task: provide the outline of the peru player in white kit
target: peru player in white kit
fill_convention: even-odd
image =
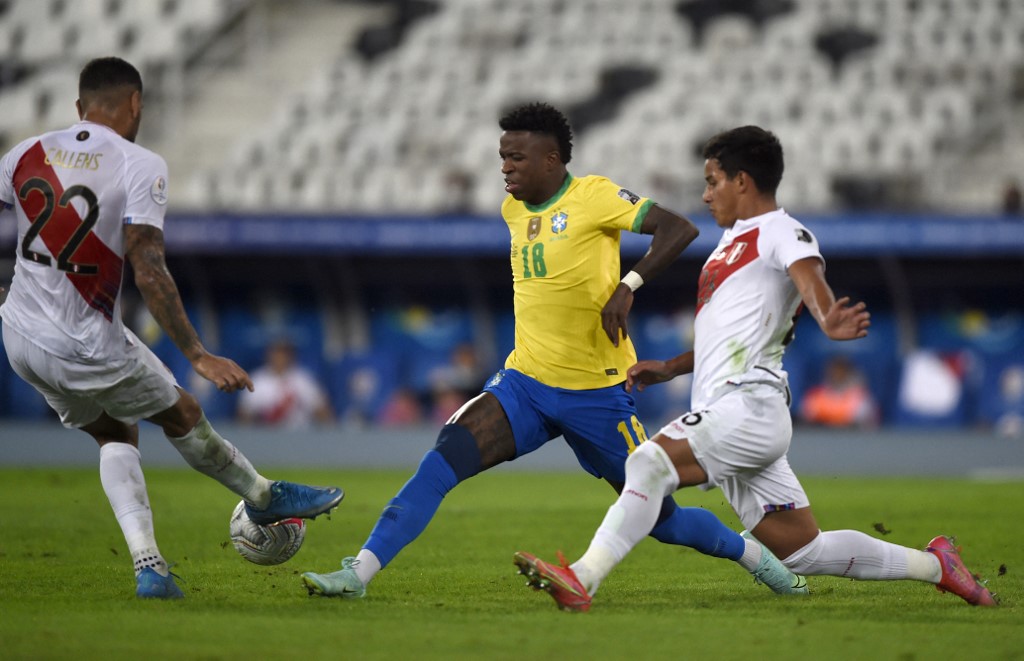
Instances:
[[[66,427],[86,431],[100,444],[100,479],[129,546],[136,572],[136,594],[141,597],[172,598],[183,597],[157,547],[138,447],[138,420],[147,419],[161,427],[170,442],[193,468],[217,480],[247,502],[252,520],[265,524],[296,516],[312,518],[335,507],[344,495],[340,489],[271,482],[256,472],[247,459],[209,425],[196,398],[179,387],[171,373],[121,321],[120,301],[125,258],[131,261],[139,289],[150,312],[192,364],[196,372],[227,392],[253,387],[247,373],[231,360],[208,353],[187,317],[164,258],[163,227],[167,194],[167,166],[160,156],[134,144],[142,113],[142,80],[136,68],[119,58],[99,58],[88,63],[80,75],[78,109],[81,121],[71,127],[25,140],[0,159],[0,209],[14,209],[18,226],[17,256],[12,287],[0,310],[4,347],[14,371],[43,395]],[[0,221],[14,220],[5,212]]]
[[[819,531],[807,496],[786,458],[792,434],[789,391],[782,359],[801,307],[813,316],[824,333],[833,340],[853,340],[866,336],[870,323],[866,305],[835,297],[824,276],[824,262],[813,234],[776,204],[775,193],[783,172],[782,148],[774,134],[748,125],[715,135],[704,147],[706,187],[703,198],[724,234],[701,272],[696,312],[694,350],[669,360],[642,360],[627,371],[627,389],[641,389],[693,371],[692,410],[668,424],[626,460],[626,485],[602,523],[584,556],[565,568],[543,562],[550,593],[560,605],[586,603],[608,573],[650,531],[661,498],[683,486],[720,487],[747,530],[744,535],[757,540],[796,575],[831,575],[866,580],[916,580],[935,584],[942,591],[955,593],[972,605],[996,605],[995,597],[968,571],[950,537],[936,536],[924,551],[891,544],[854,530]]]

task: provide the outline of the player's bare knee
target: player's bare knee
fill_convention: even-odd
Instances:
[[[678,475],[672,462],[665,450],[655,443],[646,442],[640,445],[627,459],[625,466],[627,485],[642,489],[650,495],[661,498],[673,492],[678,486]]]
[[[468,403],[446,424],[438,438],[438,444],[453,442],[446,439],[446,435],[455,434],[465,436],[459,432],[445,431],[450,427],[456,427],[465,430],[475,443],[480,464],[476,473],[515,458],[516,450],[514,434],[504,409],[498,399],[491,393],[482,393]]]
[[[81,429],[91,435],[100,447],[108,443],[125,443],[138,447],[138,425],[131,425],[115,419],[104,413],[95,421],[85,426]]]
[[[191,393],[179,388],[180,397],[178,401],[170,408],[150,418],[150,420],[161,427],[166,435],[175,438],[183,437],[193,430],[202,417],[202,409],[198,401]]]

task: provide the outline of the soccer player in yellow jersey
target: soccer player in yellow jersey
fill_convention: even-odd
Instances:
[[[536,103],[519,107],[501,118],[500,160],[508,194],[501,211],[510,231],[515,315],[515,347],[503,368],[486,383],[483,392],[454,414],[439,434],[435,448],[426,453],[415,474],[386,507],[358,556],[343,558],[341,570],[328,574],[304,573],[303,580],[311,594],[362,598],[371,579],[425,529],[446,494],[460,482],[482,471],[528,453],[562,435],[584,469],[622,491],[626,457],[647,438],[631,394],[625,391],[626,371],[637,359],[626,328],[635,290],[666,268],[699,233],[691,222],[600,176],[572,177],[566,167],[571,158],[571,128],[562,113],[549,105]],[[778,593],[807,592],[801,581],[756,541],[749,541],[724,526],[711,512],[698,508],[680,508],[666,496],[651,536],[664,542],[690,546],[706,554],[733,559]],[[623,230],[653,235],[649,251],[621,278],[620,235]]]

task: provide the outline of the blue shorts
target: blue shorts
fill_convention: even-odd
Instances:
[[[530,453],[556,437],[563,436],[583,468],[594,476],[620,483],[625,481],[624,466],[627,456],[648,436],[638,417],[634,399],[621,384],[600,389],[576,390],[550,387],[515,370],[506,369],[498,372],[488,381],[483,390],[496,396],[508,417],[514,435],[517,457]]]

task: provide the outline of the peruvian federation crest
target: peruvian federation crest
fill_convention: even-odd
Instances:
[[[537,216],[529,218],[527,229],[527,238],[531,241],[538,237],[541,225],[541,217]]]
[[[551,217],[551,229],[554,234],[557,234],[564,231],[567,226],[567,214],[563,212],[559,212]]]

